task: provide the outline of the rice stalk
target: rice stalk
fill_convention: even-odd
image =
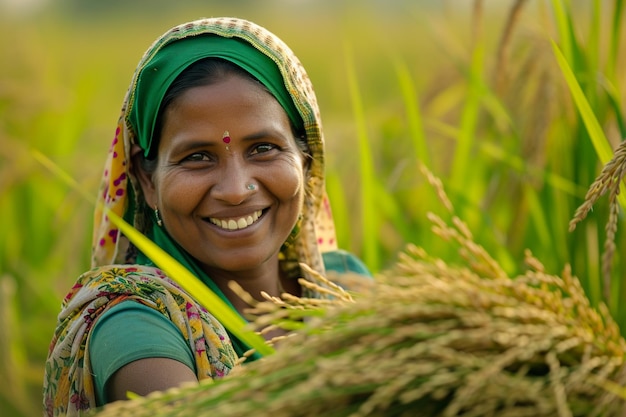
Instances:
[[[606,164],[610,159],[612,154],[610,144],[607,139],[592,108],[581,87],[579,82],[566,58],[554,41],[552,45],[558,63],[579,111],[580,115],[589,134],[592,143],[601,162]]]
[[[568,62],[575,62],[577,55],[577,44],[572,25],[571,17],[569,11],[571,7],[568,1],[562,0],[551,0],[559,35],[559,43],[563,52],[564,57],[566,58]]]
[[[416,155],[416,159],[428,167],[432,166],[431,158],[428,143],[425,136],[423,125],[423,116],[420,109],[418,97],[415,92],[415,88],[412,75],[406,64],[402,62],[396,62],[395,66],[395,70],[403,100],[404,106],[406,113],[409,133]]]
[[[27,372],[25,368],[27,363],[24,351],[23,341],[18,331],[20,320],[20,310],[16,296],[17,289],[15,279],[8,275],[1,275],[0,280],[0,354],[1,358],[0,369],[6,389],[1,394],[12,407],[25,415],[29,412],[26,376]]]
[[[406,416],[411,415],[446,416],[619,416],[626,412],[624,399],[602,386],[609,384],[623,385],[626,381],[626,342],[605,307],[593,309],[579,281],[567,266],[560,276],[548,274],[539,260],[527,253],[528,272],[511,278],[504,275],[488,254],[471,239],[471,233],[461,220],[455,218],[449,226],[433,215],[434,232],[445,239],[451,239],[467,257],[467,265],[451,265],[430,255],[422,248],[410,244],[399,256],[395,265],[377,276],[370,289],[352,297],[344,297],[341,288],[332,288],[338,296],[333,302],[293,298],[254,303],[251,312],[263,318],[257,325],[266,326],[268,314],[283,321],[293,320],[301,324],[300,329],[277,343],[277,353],[239,368],[235,373],[219,381],[205,382],[108,405],[98,412],[97,416],[255,416]]]
[[[495,91],[500,92],[507,77],[507,59],[514,29],[521,17],[522,9],[527,0],[516,0],[510,9],[498,44],[494,69],[495,75]]]
[[[377,241],[379,221],[379,215],[376,211],[376,200],[374,196],[374,192],[376,179],[373,172],[374,166],[371,147],[366,124],[365,114],[353,58],[350,50],[346,46],[346,62],[347,78],[352,108],[357,129],[359,161],[360,196],[361,218],[362,242],[363,246],[362,251],[364,261],[373,271],[377,271],[380,264]]]
[[[602,260],[603,292],[605,300],[609,300],[611,284],[611,274],[612,264],[616,249],[615,238],[620,210],[621,205],[618,199],[621,184],[626,173],[626,141],[622,141],[616,150],[614,156],[603,168],[600,174],[591,185],[585,197],[584,201],[578,208],[569,224],[569,228],[570,232],[574,230],[579,222],[584,219],[600,197],[608,192],[609,194],[609,216],[605,227],[606,235]]]
[[[482,77],[485,46],[480,37],[480,30],[481,2],[477,0],[475,4],[474,17],[475,21],[473,39],[474,43],[467,78],[467,91],[464,104],[461,110],[457,142],[452,162],[450,178],[451,188],[457,192],[462,192],[470,182],[476,167],[469,164],[473,157],[476,133],[481,110],[481,99],[485,94]]]

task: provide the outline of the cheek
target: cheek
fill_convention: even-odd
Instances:
[[[286,161],[282,164],[274,169],[266,171],[265,175],[267,188],[277,197],[282,200],[291,200],[295,199],[302,200],[304,193],[304,172],[301,161],[295,157],[293,160]]]
[[[197,204],[197,200],[204,194],[204,187],[207,182],[205,177],[204,181],[200,178],[194,178],[194,176],[187,176],[179,178],[177,175],[162,175],[156,183],[156,191],[159,204],[165,208],[169,208],[170,210],[185,211]]]

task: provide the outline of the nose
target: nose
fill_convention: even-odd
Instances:
[[[239,158],[229,158],[220,164],[218,174],[216,178],[216,182],[213,186],[211,192],[213,198],[224,202],[230,205],[238,205],[244,202],[251,194],[255,190],[248,185],[255,183],[252,180],[251,169],[246,163]]]

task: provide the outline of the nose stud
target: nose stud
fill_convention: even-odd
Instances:
[[[251,183],[246,186],[247,190],[253,191],[256,190],[256,185]]]

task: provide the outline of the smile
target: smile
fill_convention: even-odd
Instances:
[[[262,214],[262,210],[259,210],[245,217],[237,218],[225,219],[209,218],[210,222],[219,227],[226,230],[238,230],[246,228],[250,226],[256,222]]]

